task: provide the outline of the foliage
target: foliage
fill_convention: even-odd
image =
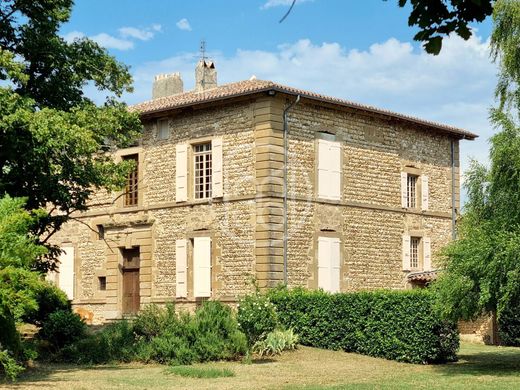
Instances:
[[[509,282],[510,282],[506,293],[501,297],[498,303],[498,319],[497,319],[499,334],[499,338],[502,344],[513,346],[520,346],[520,274],[518,272],[510,274]]]
[[[329,294],[322,291],[309,291],[302,289],[289,290],[279,289],[269,292],[270,299],[275,305],[282,325],[295,331],[299,336],[301,344],[315,347],[353,352],[400,361],[414,363],[438,363],[456,360],[456,353],[459,343],[456,324],[442,321],[433,309],[434,296],[425,290],[398,291],[383,291]]]
[[[466,40],[470,38],[472,34],[468,24],[475,21],[481,22],[492,13],[494,0],[399,0],[399,6],[404,7],[409,4],[413,7],[407,22],[411,26],[417,26],[420,30],[414,37],[415,40],[422,42],[426,51],[432,54],[439,54],[442,47],[442,42],[443,38],[454,32],[461,37]],[[497,5],[502,0],[497,0]]]
[[[0,347],[0,377],[4,376],[14,381],[16,378],[24,369],[21,365],[18,364],[16,359],[12,357],[10,352],[7,350],[2,350]],[[0,346],[1,348],[1,343]]]
[[[35,298],[37,309],[33,311],[25,313],[21,318],[22,322],[33,324],[40,327],[46,322],[50,314],[59,311],[66,311],[71,312],[71,304],[65,292],[56,286],[52,284],[44,282],[41,282],[38,289],[35,290]]]
[[[493,16],[494,26],[491,37],[491,51],[492,57],[499,65],[499,78],[496,89],[496,95],[500,103],[500,109],[509,108],[514,108],[518,109],[520,106],[520,3],[516,0],[497,0],[493,9]]]
[[[253,347],[253,351],[261,356],[272,356],[280,354],[284,351],[288,350],[292,350],[296,349],[298,341],[298,336],[294,333],[292,329],[287,330],[283,330],[277,329],[267,334],[265,339],[258,341]]]
[[[53,346],[59,349],[80,339],[86,334],[86,325],[79,315],[70,311],[59,310],[52,313],[47,318],[38,334],[41,339],[49,341]]]
[[[210,367],[201,367],[179,366],[168,367],[168,372],[181,376],[185,377],[198,378],[211,378],[230,377],[234,377],[235,373],[229,369],[223,368],[222,369]]]
[[[88,197],[98,188],[121,188],[130,163],[116,164],[108,154],[102,152],[104,145],[124,146],[133,142],[141,128],[138,115],[128,111],[126,106],[115,99],[131,89],[131,78],[127,67],[119,63],[96,43],[87,38],[66,42],[59,34],[60,26],[69,20],[73,0],[46,1],[6,0],[0,5],[0,80],[5,80],[0,88],[0,143],[2,151],[0,158],[0,194],[6,193],[14,197],[27,197],[26,207],[30,210],[52,206],[51,213],[38,219],[34,231],[51,250],[37,265],[43,270],[53,268],[58,249],[48,244],[49,237],[67,220],[74,210],[86,210]],[[91,84],[110,95],[104,105],[98,107],[84,95],[84,86]]]
[[[136,361],[165,363],[174,365],[219,360],[233,360],[245,354],[247,350],[247,342],[243,333],[241,332],[230,308],[215,300],[204,303],[193,315],[186,313],[176,314],[173,304],[163,308],[152,305],[144,309],[133,322],[123,321],[112,324],[100,331],[62,349],[56,359],[76,363],[106,363],[114,361]]]
[[[269,299],[268,297],[257,292],[257,293],[245,296],[239,303],[237,317],[241,329],[246,335],[249,345],[252,346],[259,341],[265,339],[268,333],[273,331],[278,326],[278,320],[275,307]]]

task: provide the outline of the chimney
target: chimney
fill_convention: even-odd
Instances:
[[[155,76],[153,86],[152,95],[152,99],[154,99],[168,96],[181,93],[183,92],[183,82],[179,72],[168,74],[160,74]]]
[[[198,92],[202,92],[202,91],[217,87],[217,73],[215,68],[215,64],[211,61],[201,59],[198,63],[195,70],[195,91]]]

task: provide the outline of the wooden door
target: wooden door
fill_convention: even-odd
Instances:
[[[122,304],[123,314],[135,314],[139,311],[140,305],[140,287],[139,280],[140,252],[138,247],[135,248],[122,250],[123,258],[123,299]]]

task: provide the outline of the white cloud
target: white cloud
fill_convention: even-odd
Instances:
[[[81,32],[77,31],[71,31],[63,36],[64,40],[69,43],[73,42],[76,39],[80,39],[85,37],[85,34]]]
[[[467,168],[470,156],[486,163],[488,158],[488,139],[494,132],[488,120],[488,110],[494,101],[493,95],[497,69],[489,60],[489,43],[475,35],[467,41],[455,36],[445,39],[440,55],[432,56],[406,42],[390,39],[384,42],[374,44],[365,50],[345,50],[339,43],[327,43],[317,44],[305,39],[282,45],[272,51],[248,50],[238,50],[234,55],[226,57],[218,53],[209,53],[216,62],[219,84],[247,79],[254,74],[260,79],[271,80],[284,84],[330,95],[464,128],[481,136],[475,141],[462,141],[461,146],[461,162],[463,171]],[[187,53],[156,62],[146,63],[136,67],[134,73],[135,93],[127,96],[128,103],[134,103],[150,99],[152,81],[155,74],[180,71],[184,80],[185,90],[194,86],[194,58],[197,53]]]
[[[293,0],[267,0],[266,3],[261,6],[261,9],[267,9],[280,6],[289,6],[292,4]],[[295,6],[304,2],[312,1],[314,0],[296,0]]]
[[[120,34],[121,37],[126,38],[131,37],[129,38],[134,38],[140,40],[145,41],[149,40],[155,36],[154,32],[147,29],[140,29],[133,27],[123,27],[118,30]]]
[[[162,31],[162,25],[158,24],[152,24],[151,29],[158,32]]]
[[[96,35],[89,37],[91,39],[99,44],[99,45],[109,49],[115,49],[124,51],[134,48],[134,42],[130,40],[117,38],[105,33],[101,33]]]
[[[186,18],[181,18],[176,24],[176,25],[180,30],[189,31],[193,31],[189,22]]]

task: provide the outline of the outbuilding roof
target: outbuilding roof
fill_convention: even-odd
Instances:
[[[458,137],[472,140],[479,136],[464,129],[427,120],[351,101],[328,96],[313,92],[283,85],[270,81],[255,79],[241,81],[227,84],[199,92],[195,91],[191,91],[155,99],[134,105],[129,108],[133,111],[137,111],[143,115],[158,113],[174,109],[212,102],[269,91],[279,92],[308,99],[386,116],[390,118],[424,126],[446,133],[454,134]]]

